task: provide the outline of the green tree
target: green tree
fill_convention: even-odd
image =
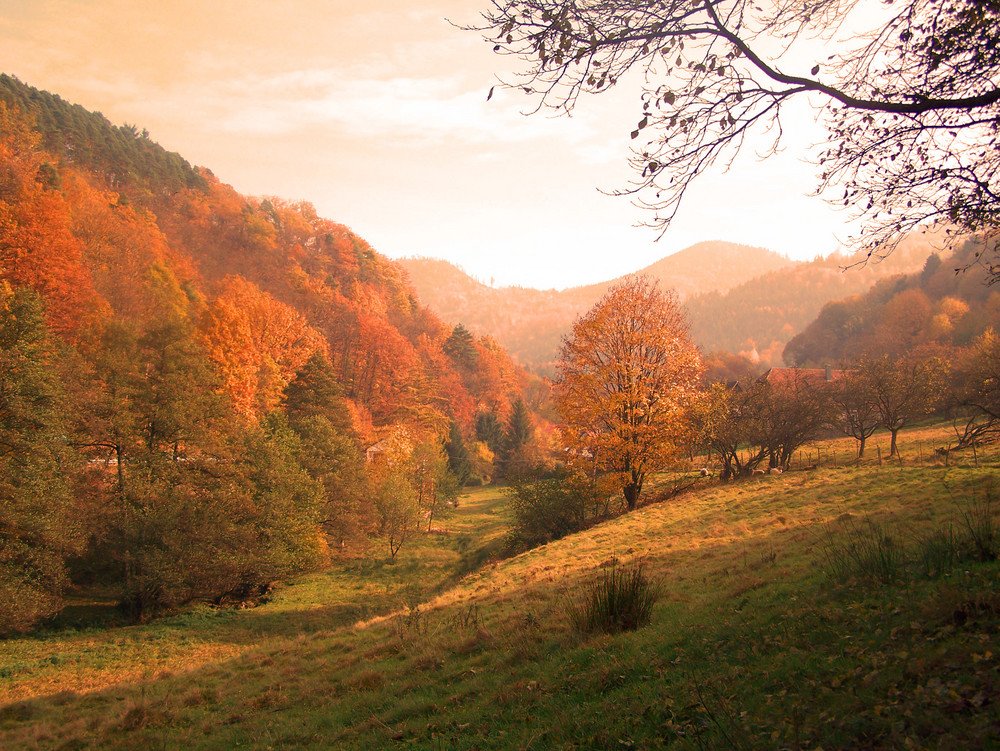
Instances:
[[[283,403],[286,413],[293,424],[307,417],[324,417],[334,429],[345,435],[352,435],[354,431],[352,421],[332,364],[326,356],[320,352],[314,352],[304,366],[298,370],[285,388],[283,396]]]
[[[270,583],[321,562],[324,548],[319,535],[322,489],[297,462],[298,439],[278,415],[233,436],[230,459],[218,463],[205,456],[150,465],[148,471],[138,473],[128,485],[126,508],[104,548],[121,572],[121,597],[124,608],[137,619],[194,599],[248,598],[261,593]]]
[[[503,423],[495,411],[481,411],[476,414],[475,428],[477,440],[486,444],[496,457],[500,458],[504,455],[506,438]]]
[[[468,368],[474,368],[478,359],[478,353],[475,347],[475,340],[473,335],[463,324],[458,323],[444,343],[444,350],[454,361]]]
[[[431,530],[435,516],[445,509],[448,502],[453,502],[458,493],[458,483],[449,468],[448,455],[436,440],[420,442],[414,448],[408,462],[411,482],[417,494],[417,503],[422,514],[427,520],[427,531]]]
[[[364,455],[356,438],[339,431],[327,418],[316,415],[296,420],[291,426],[299,437],[298,461],[322,487],[324,500],[321,516],[322,529],[333,546],[342,550],[354,548],[361,544],[374,529],[375,524],[371,482],[366,469]]]
[[[41,299],[29,289],[15,289],[0,281],[0,634],[24,631],[61,608],[63,592],[68,583],[66,560],[83,547],[85,532],[74,500],[74,478],[78,473],[79,458],[68,444],[65,396],[57,372],[57,350],[45,324]]]
[[[322,527],[329,540],[336,547],[345,550],[361,543],[374,528],[374,511],[371,501],[372,490],[360,444],[354,431],[350,414],[330,362],[319,352],[313,354],[287,385],[283,395],[283,403],[291,428],[299,435],[301,448],[298,458],[303,467],[322,485],[325,499],[322,516]]]
[[[417,495],[409,479],[403,471],[395,470],[388,474],[377,491],[375,503],[379,526],[379,532],[388,543],[391,558],[394,562],[402,545],[418,532],[419,516],[419,508]]]
[[[460,486],[467,484],[472,475],[472,461],[460,429],[456,421],[451,421],[449,429],[449,436],[444,448],[447,454],[449,468]]]
[[[533,438],[534,430],[531,420],[531,416],[523,399],[519,397],[512,406],[511,414],[507,423],[506,436],[506,448],[509,460],[517,460],[523,457],[524,451]]]
[[[864,221],[863,238],[868,249],[883,253],[915,226],[944,221],[963,233],[992,232],[1000,223],[1000,151],[994,148],[1000,124],[1000,50],[996,44],[1000,3],[959,0],[907,0],[890,4],[867,0],[815,0],[764,5],[746,0],[667,1],[652,4],[644,0],[493,0],[480,31],[497,52],[523,61],[525,68],[507,84],[537,98],[537,108],[571,112],[582,94],[603,92],[626,80],[644,82],[631,162],[638,176],[632,193],[655,212],[654,224],[665,231],[693,180],[716,163],[727,167],[746,145],[766,157],[783,148],[785,132],[794,128],[788,111],[793,101],[805,99],[820,109],[830,145],[819,159],[819,189],[833,202],[847,207]]]

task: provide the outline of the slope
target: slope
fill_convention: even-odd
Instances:
[[[100,115],[0,74],[1,167],[5,170],[0,203],[0,279],[44,295],[48,324],[74,343],[112,323],[149,328],[168,310],[178,311],[199,335],[243,416],[254,418],[277,405],[283,387],[316,350],[329,358],[362,432],[402,421],[444,435],[453,419],[469,432],[477,409],[506,415],[523,377],[494,341],[478,340],[473,364],[457,364],[443,349],[452,329],[419,303],[400,269],[342,224],[318,216],[311,204],[242,196],[210,173],[163,149],[135,126],[114,126]],[[258,331],[249,330],[249,318],[256,316]]]
[[[937,245],[934,237],[912,237],[904,240],[896,250],[882,261],[861,266],[853,265],[850,257],[837,254],[766,273],[725,292],[709,292],[689,298],[685,304],[692,324],[692,335],[705,351],[741,353],[765,367],[782,364],[782,353],[786,343],[813,321],[827,302],[867,291],[882,280],[919,270]]]
[[[921,349],[943,352],[967,346],[988,328],[995,328],[1000,322],[1000,294],[992,285],[990,268],[979,261],[984,249],[980,241],[967,241],[946,260],[935,254],[928,257],[919,272],[886,279],[864,293],[842,298],[826,304],[815,319],[800,333],[788,342],[784,355],[787,362],[796,365],[854,360],[866,353],[895,356],[910,354]]]
[[[989,748],[1000,720],[998,563],[977,561],[963,541],[998,521],[985,499],[989,478],[1000,466],[996,451],[945,466],[926,459],[948,428],[910,431],[900,465],[832,465],[743,484],[710,486],[672,502],[663,502],[462,577],[435,595],[436,583],[464,573],[463,554],[495,539],[495,523],[479,536],[480,525],[498,512],[497,499],[482,490],[461,505],[451,523],[456,535],[433,538],[396,565],[320,573],[279,592],[272,602],[249,612],[200,608],[166,622],[104,632],[70,629],[1,644],[0,745],[26,749],[68,747],[134,748],[146,745],[191,748],[525,748]],[[584,637],[569,629],[566,607],[615,557],[640,557],[663,586],[650,626],[633,633]],[[880,569],[850,557],[864,546],[882,556]],[[824,446],[824,456],[850,451],[843,442]]]

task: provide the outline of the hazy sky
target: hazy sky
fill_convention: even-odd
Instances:
[[[321,215],[349,226],[387,256],[423,255],[449,259],[486,282],[558,288],[602,280],[632,271],[701,240],[721,239],[764,246],[800,259],[837,250],[844,217],[806,194],[814,188],[814,172],[796,147],[765,163],[749,154],[728,174],[708,175],[689,196],[676,223],[658,243],[654,229],[634,227],[647,216],[627,200],[598,192],[627,186],[629,133],[639,118],[639,90],[627,88],[585,99],[573,118],[520,115],[530,104],[528,97],[499,89],[487,103],[487,92],[508,63],[478,37],[446,22],[474,23],[487,0],[0,0],[0,70],[103,114],[116,124],[130,123],[149,130],[152,138],[245,193],[311,201]],[[808,133],[791,146],[809,145]]]

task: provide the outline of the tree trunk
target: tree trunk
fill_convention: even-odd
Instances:
[[[866,437],[860,437],[859,442],[858,459],[862,459],[864,455],[866,441]]]
[[[894,456],[898,456],[897,441],[898,427],[890,430],[891,439],[890,442],[890,458]]]
[[[628,510],[634,510],[636,507],[638,499],[638,488],[634,483],[630,483],[623,488],[623,494],[625,498]]]

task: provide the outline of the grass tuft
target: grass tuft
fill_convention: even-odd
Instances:
[[[571,603],[568,612],[571,623],[578,632],[588,634],[600,632],[611,633],[636,630],[650,622],[653,607],[661,594],[660,587],[648,577],[644,561],[639,560],[626,565],[614,557],[603,569],[600,575],[588,586],[579,603]]]
[[[845,529],[842,534],[832,534],[825,540],[823,551],[828,573],[833,580],[842,583],[860,581],[886,585],[897,581],[905,574],[906,562],[906,553],[899,534],[888,521],[865,517],[860,524],[849,516],[844,519]]]
[[[997,523],[991,489],[987,488],[982,498],[974,497],[962,512],[962,516],[972,553],[976,559],[985,562],[989,562],[997,560],[1000,549],[1000,530]]]

